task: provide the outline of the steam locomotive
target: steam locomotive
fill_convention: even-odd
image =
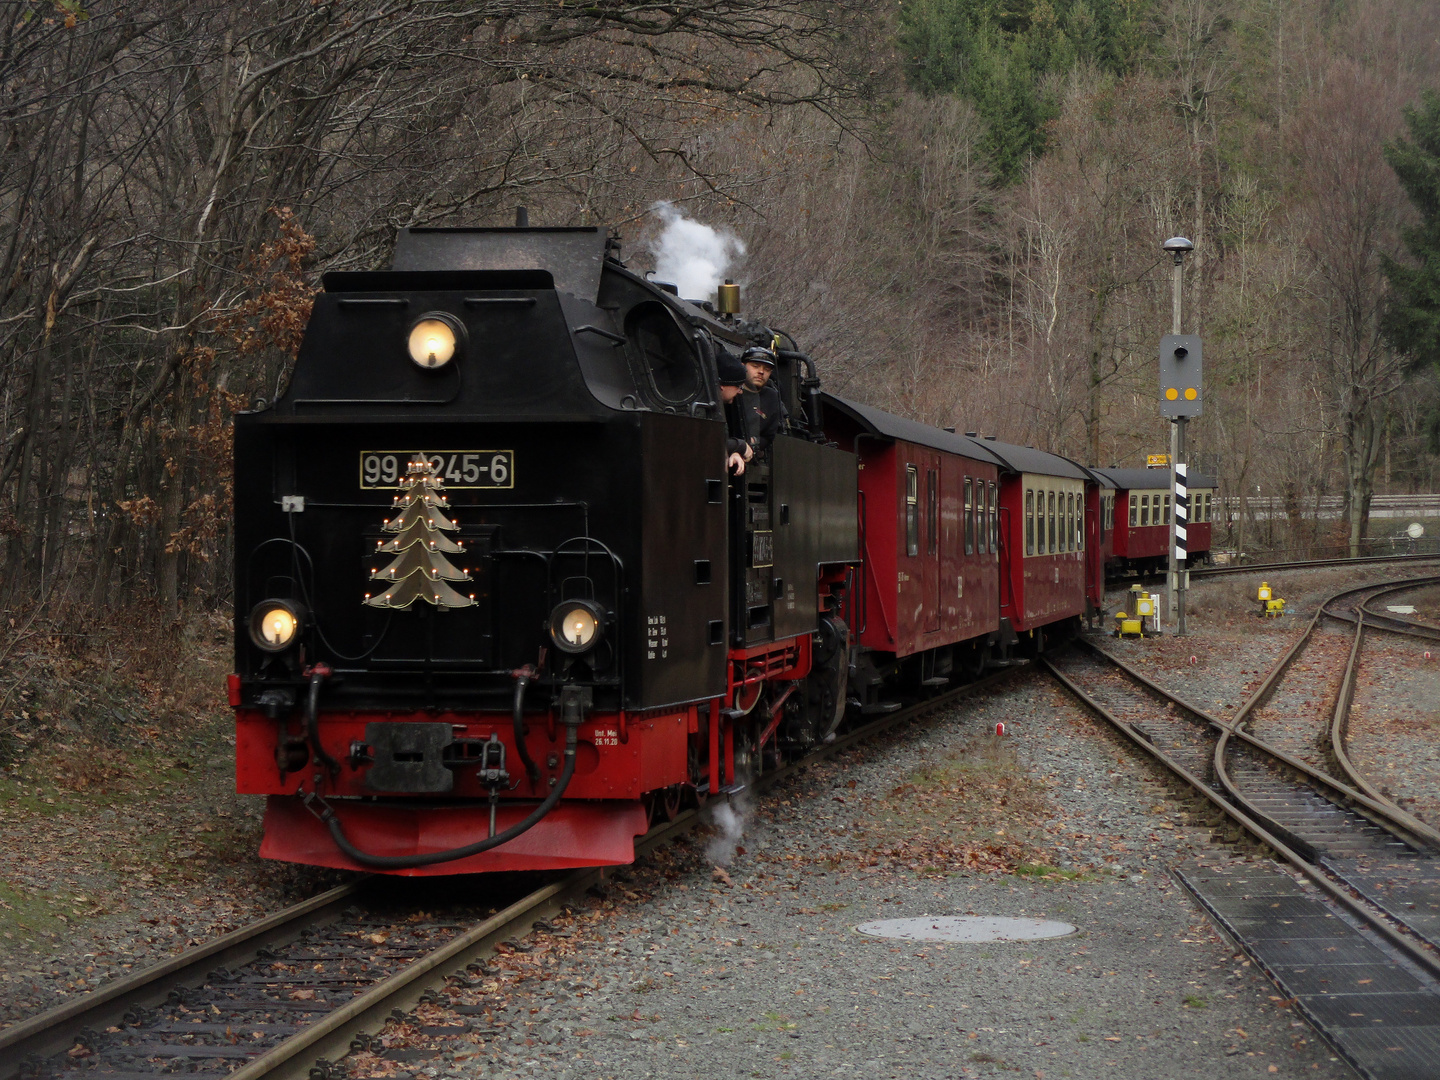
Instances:
[[[235,673],[230,678],[239,792],[267,795],[263,857],[415,876],[629,863],[635,837],[688,805],[732,796],[777,761],[832,737],[840,726],[1033,653],[1099,610],[1114,484],[1064,457],[911,422],[823,391],[815,365],[782,330],[741,316],[735,288],[698,302],[625,267],[616,240],[599,228],[405,229],[390,270],[326,274],[285,393],[235,420]],[[721,403],[716,359],[755,346],[772,348],[789,426],[739,477],[727,474],[726,441],[736,420]]]

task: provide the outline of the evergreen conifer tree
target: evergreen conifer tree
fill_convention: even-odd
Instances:
[[[1440,364],[1440,93],[1425,91],[1419,108],[1407,108],[1404,114],[1411,138],[1400,138],[1385,147],[1385,156],[1419,216],[1419,222],[1402,230],[1403,243],[1414,264],[1408,265],[1385,256],[1384,269],[1392,289],[1383,324],[1388,344],[1416,364]]]
[[[458,593],[448,582],[471,581],[470,575],[449,562],[445,554],[463,553],[464,547],[446,534],[458,531],[458,526],[440,511],[449,507],[436,469],[424,455],[417,454],[408,464],[400,493],[393,499],[399,515],[384,522],[383,531],[396,535],[378,544],[377,552],[395,556],[387,565],[374,571],[371,579],[387,583],[386,591],[376,596],[367,595],[364,602],[371,607],[405,609],[417,599],[445,608],[461,608],[475,605],[475,598]]]

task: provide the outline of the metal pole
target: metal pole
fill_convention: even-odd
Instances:
[[[1186,594],[1188,590],[1188,572],[1179,565],[1175,541],[1177,531],[1181,524],[1182,503],[1175,485],[1172,480],[1172,492],[1174,499],[1172,510],[1172,536],[1171,559],[1176,568],[1177,626],[1176,637],[1186,636]],[[1184,465],[1186,452],[1185,441],[1187,417],[1178,417],[1174,425],[1176,449],[1173,461],[1178,465]],[[1184,522],[1187,533],[1186,549],[1188,558],[1189,490],[1188,469],[1185,485],[1184,506]],[[1172,475],[1176,469],[1172,465]]]
[[[1178,568],[1176,556],[1175,509],[1173,502],[1176,478],[1175,466],[1183,449],[1183,418],[1172,419],[1170,446],[1170,490],[1172,494],[1170,521],[1167,585],[1167,621],[1173,617],[1177,619],[1177,635],[1183,635],[1183,620],[1177,588],[1178,584]],[[1182,334],[1181,307],[1182,273],[1183,253],[1177,251],[1174,255],[1174,262],[1172,274],[1172,335]]]

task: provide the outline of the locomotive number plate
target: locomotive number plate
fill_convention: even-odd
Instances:
[[[509,489],[514,487],[514,452],[507,450],[458,450],[459,451],[424,452],[435,467],[446,490],[483,489]],[[360,486],[361,490],[398,489],[406,471],[406,465],[415,451],[361,451],[359,456],[360,470]]]

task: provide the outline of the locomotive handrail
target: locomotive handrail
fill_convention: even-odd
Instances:
[[[572,333],[577,335],[583,333],[593,333],[612,342],[612,347],[619,347],[628,343],[628,339],[623,336],[591,324],[585,324],[573,329]]]

